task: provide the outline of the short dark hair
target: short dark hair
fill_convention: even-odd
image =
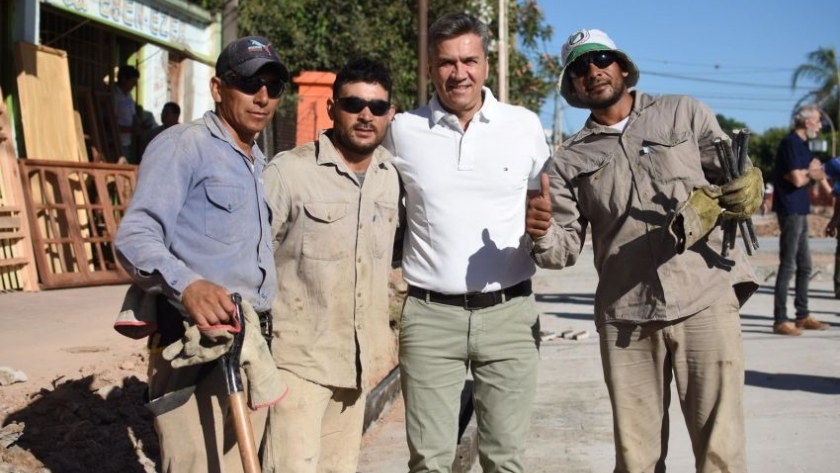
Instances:
[[[481,40],[482,48],[485,56],[489,56],[489,34],[487,25],[475,17],[463,12],[456,12],[447,14],[439,18],[433,23],[429,29],[428,38],[428,46],[430,56],[436,46],[442,41],[450,39],[467,34],[476,34]]]
[[[139,70],[130,65],[125,64],[120,66],[117,75],[117,81],[122,82],[129,79],[135,78],[139,78],[140,76]]]
[[[364,57],[349,61],[338,73],[333,86],[333,98],[337,100],[341,88],[344,84],[363,82],[371,84],[379,84],[387,91],[389,100],[391,96],[392,82],[390,73],[386,65],[380,61]]]
[[[173,102],[168,102],[163,105],[162,111],[164,112],[168,110],[178,116],[180,116],[181,110],[180,106],[177,103]]]

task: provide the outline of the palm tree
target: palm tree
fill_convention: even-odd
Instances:
[[[798,103],[813,102],[820,106],[829,116],[833,116],[835,125],[840,124],[840,67],[835,47],[831,47],[821,47],[807,54],[807,62],[797,67],[792,75],[792,88],[795,88],[799,80],[805,78],[816,84],[816,88],[807,93]]]

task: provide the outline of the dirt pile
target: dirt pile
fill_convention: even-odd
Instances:
[[[100,366],[85,368],[73,377],[64,377],[54,380],[52,385],[33,392],[27,392],[23,383],[0,388],[0,457],[0,473],[71,473],[108,472],[155,473],[159,455],[157,439],[152,427],[151,416],[143,406],[143,396],[147,385],[141,380],[146,362],[143,355],[137,354],[115,366]]]

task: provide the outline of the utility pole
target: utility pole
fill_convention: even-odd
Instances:
[[[507,0],[499,0],[499,11],[498,54],[498,100],[506,104],[508,93],[507,77],[508,69],[508,47],[507,43],[508,39]]]
[[[222,24],[222,48],[231,42],[238,38],[238,0],[225,0],[223,5]]]
[[[420,107],[426,104],[427,100],[427,85],[428,63],[428,18],[428,5],[427,0],[419,0],[418,5],[419,28],[418,45],[418,79],[417,106]]]
[[[563,140],[562,134],[563,114],[563,110],[559,92],[555,92],[554,101],[554,118],[552,138],[552,154],[558,149]]]

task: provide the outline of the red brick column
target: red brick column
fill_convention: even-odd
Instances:
[[[332,122],[327,114],[327,99],[332,96],[332,88],[336,75],[330,72],[306,71],[293,79],[294,83],[298,85],[298,99],[296,145],[312,141],[316,138],[319,132],[332,126]]]

